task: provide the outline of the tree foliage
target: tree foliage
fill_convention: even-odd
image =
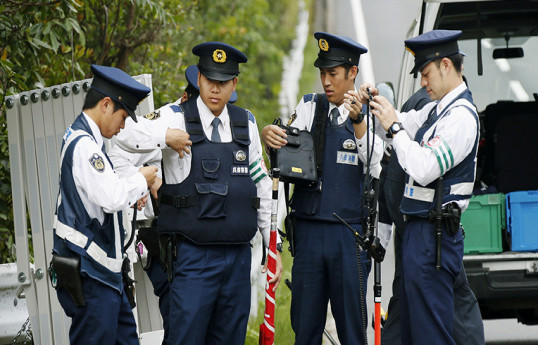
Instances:
[[[35,1],[31,2],[7,0],[0,5],[0,106],[2,110],[0,118],[0,263],[13,261],[12,251],[13,241],[13,220],[7,132],[4,102],[5,96],[38,87],[70,79],[79,68],[78,64],[72,64],[73,46],[74,39],[84,42],[84,34],[75,16],[80,6],[75,0],[59,1]]]
[[[157,107],[180,97],[186,84],[184,72],[189,65],[198,62],[191,52],[193,46],[204,41],[221,41],[235,46],[248,56],[249,61],[241,66],[237,91],[239,95],[238,105],[250,109],[256,116],[260,128],[278,116],[278,96],[282,70],[282,59],[288,50],[293,37],[298,3],[283,0],[54,0],[3,0],[0,6],[0,262],[13,261],[10,251],[13,235],[13,222],[5,105],[5,96],[42,87],[50,86],[90,77],[90,63],[119,67],[132,75],[152,73],[154,100]]]

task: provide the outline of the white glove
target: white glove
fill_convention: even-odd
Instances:
[[[383,248],[387,248],[388,245],[392,234],[392,224],[388,224],[379,222],[378,225],[378,237]]]

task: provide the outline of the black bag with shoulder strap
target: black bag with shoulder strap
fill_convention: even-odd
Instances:
[[[287,131],[287,144],[277,151],[277,160],[276,164],[280,170],[280,181],[287,183],[311,183],[316,181],[320,172],[321,162],[321,152],[323,152],[324,136],[324,130],[315,130],[322,135],[316,135],[309,131],[300,129],[291,126],[296,116],[295,112],[286,126],[282,125],[280,118],[275,119],[274,124]],[[315,124],[316,128],[323,128],[326,122],[326,118],[323,113],[324,106],[319,104],[325,101],[324,94],[317,94],[317,102],[315,116]],[[275,162],[271,162],[272,166]]]

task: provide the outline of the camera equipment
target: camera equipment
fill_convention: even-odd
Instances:
[[[368,234],[362,235],[350,225],[343,219],[335,213],[332,214],[336,218],[350,230],[351,230],[354,235],[356,240],[364,251],[365,249],[371,257],[376,261],[381,262],[384,260],[386,249],[382,246],[378,237]]]

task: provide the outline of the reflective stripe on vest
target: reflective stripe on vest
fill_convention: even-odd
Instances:
[[[120,273],[123,261],[122,259],[111,258],[107,256],[106,252],[95,243],[92,241],[86,250],[85,248],[88,242],[87,236],[77,230],[62,223],[55,217],[55,223],[54,227],[57,236],[72,243],[77,246],[85,250],[91,258],[106,268],[115,273]]]
[[[404,192],[404,196],[411,199],[427,202],[433,202],[435,194],[435,189],[427,188],[423,187],[415,186],[409,183],[406,183]],[[467,195],[472,193],[473,189],[474,183],[465,182],[456,184],[450,186],[450,195]]]

